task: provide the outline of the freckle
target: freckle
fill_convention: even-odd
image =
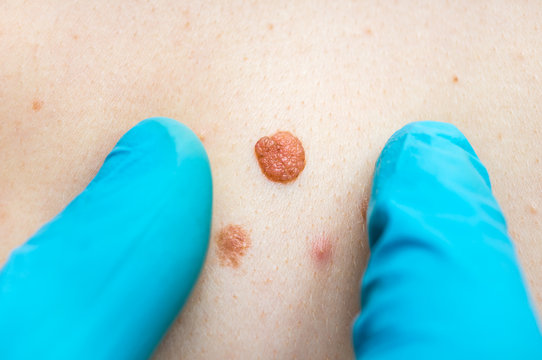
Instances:
[[[247,61],[248,59],[249,58],[245,56],[244,58],[243,56],[243,61]]]
[[[265,136],[258,140],[255,146],[255,154],[262,172],[271,181],[282,183],[287,183],[296,179],[304,169],[305,165],[305,152],[300,140],[289,132],[281,131],[269,137]]]
[[[371,28],[367,28],[366,27],[365,32],[367,35],[372,35],[373,33],[373,32]]]
[[[503,137],[502,133],[498,133],[498,134],[497,136],[500,141],[501,139],[502,141]]]
[[[71,37],[75,40],[78,40],[79,38],[80,37],[76,34],[75,34]]]
[[[310,253],[313,261],[318,265],[324,265],[329,264],[332,259],[333,252],[332,239],[325,234],[322,234],[317,236],[312,240]]]
[[[36,112],[40,111],[42,109],[44,102],[40,100],[34,100],[32,103],[32,110],[34,110]]]
[[[242,226],[230,224],[222,229],[219,233],[217,239],[217,249],[218,257],[222,266],[229,266],[233,268],[239,267],[242,258],[246,253],[248,249],[251,245],[251,241],[248,233]]]
[[[274,25],[270,23],[269,25],[268,23],[268,30],[273,30],[274,29]]]
[[[190,27],[190,22],[187,21],[184,26],[186,28],[184,29],[189,29]]]
[[[458,83],[459,79],[458,79],[457,75],[454,75],[452,78],[453,83]]]
[[[538,213],[538,211],[534,204],[529,204],[528,207],[529,214],[530,213],[534,215]]]

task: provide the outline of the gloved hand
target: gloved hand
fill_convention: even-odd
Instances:
[[[147,359],[185,302],[198,276],[207,250],[210,228],[212,193],[211,173],[206,153],[198,138],[186,127],[171,119],[155,118],[142,121],[123,136],[105,161],[101,169],[89,186],[56,217],[37,232],[31,239],[14,251],[0,273],[0,358],[4,360],[17,359]]]
[[[492,194],[487,172],[467,140],[453,125],[434,122],[418,122],[406,126],[393,135],[384,148],[376,165],[372,191],[368,212],[368,229],[371,254],[362,285],[362,310],[354,325],[353,340],[357,358],[365,359],[542,359],[542,337],[522,279],[515,253],[507,231],[505,220],[497,203]]]

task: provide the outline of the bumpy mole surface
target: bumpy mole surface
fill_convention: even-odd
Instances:
[[[255,145],[255,153],[261,169],[265,176],[269,179],[276,182],[286,183],[295,180],[303,170],[305,166],[305,154],[304,149],[299,139],[294,136],[290,133],[285,131],[276,133],[270,137],[266,136],[261,138]]]
[[[241,259],[246,253],[251,244],[250,238],[248,232],[241,226],[232,224],[223,228],[218,235],[217,244],[218,248],[217,249],[219,259],[221,265],[230,266],[236,269],[240,264]]]

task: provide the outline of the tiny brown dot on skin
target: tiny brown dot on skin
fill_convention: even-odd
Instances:
[[[40,111],[42,108],[44,103],[42,102],[44,101],[38,100],[37,99],[32,102],[32,110],[36,112]]]
[[[248,249],[251,245],[251,241],[248,233],[242,226],[231,224],[223,228],[219,233],[217,239],[217,253],[221,266],[229,266],[233,268],[239,267],[242,258],[246,253]]]
[[[303,170],[305,166],[305,154],[304,149],[300,140],[289,132],[285,131],[280,131],[270,137],[265,136],[258,140],[255,146],[255,153],[261,170],[268,179],[275,182],[286,183],[290,182],[296,179]]]
[[[274,29],[274,25],[270,23],[269,25],[268,23],[268,30],[273,30]]]
[[[459,79],[458,79],[457,75],[454,75],[452,78],[453,83],[458,83]]]

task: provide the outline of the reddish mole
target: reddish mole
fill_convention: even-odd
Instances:
[[[282,183],[287,183],[296,179],[303,170],[305,166],[305,154],[304,149],[300,140],[289,132],[283,131],[276,133],[270,137],[266,136],[262,137],[255,145],[255,153],[261,169],[264,174],[269,180]]]
[[[250,238],[248,233],[242,226],[230,224],[222,229],[218,234],[217,243],[217,251],[220,264],[224,266],[230,266],[236,269],[240,264],[241,259],[246,253],[251,244]]]
[[[333,255],[333,247],[332,240],[328,235],[323,234],[314,238],[311,245],[311,257],[314,262],[318,265],[324,265],[330,263]]]

